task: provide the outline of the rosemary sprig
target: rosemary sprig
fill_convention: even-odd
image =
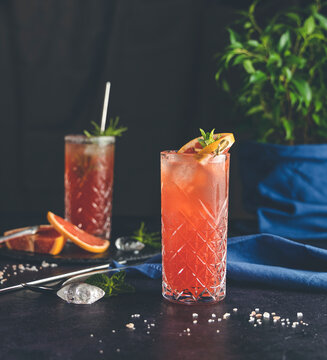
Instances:
[[[161,238],[158,232],[148,233],[144,222],[141,222],[140,227],[140,228],[135,231],[134,230],[134,235],[130,236],[134,239],[141,242],[146,245],[147,245],[156,249],[160,249],[161,247]]]
[[[95,274],[88,278],[85,282],[91,285],[97,286],[98,287],[105,291],[105,297],[117,296],[117,295],[125,293],[130,293],[135,292],[135,288],[131,285],[125,282],[126,272],[124,271],[119,271],[113,275],[109,278],[106,274]]]
[[[107,128],[103,131],[102,132],[100,127],[96,122],[92,121],[91,122],[94,128],[91,132],[84,130],[84,134],[88,137],[97,136],[113,136],[120,137],[129,128],[121,126],[118,126],[119,120],[119,119],[118,115],[115,119],[111,118],[109,120],[109,124]]]
[[[202,135],[203,139],[199,138],[198,141],[203,148],[216,141],[218,139],[214,139],[214,137],[213,137],[215,129],[214,129],[210,132],[206,132],[202,129],[201,128],[199,129]]]

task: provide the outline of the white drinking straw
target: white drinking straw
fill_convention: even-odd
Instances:
[[[103,108],[101,124],[101,132],[104,132],[106,127],[107,114],[109,101],[110,90],[111,84],[110,82],[106,82],[105,94]]]

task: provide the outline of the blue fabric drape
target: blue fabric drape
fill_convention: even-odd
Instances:
[[[252,235],[230,238],[228,239],[227,260],[227,279],[242,283],[253,284],[278,288],[283,288],[299,290],[312,290],[327,291],[327,250],[316,247],[295,242],[275,235],[265,234]],[[131,273],[140,273],[154,279],[160,278],[162,270],[161,261],[161,255],[157,255],[141,265],[130,267],[127,271]]]
[[[249,211],[257,213],[258,219],[259,231],[263,233],[271,233],[293,239],[327,239],[327,145],[308,145],[288,146],[254,143],[245,143],[240,150],[240,164],[242,171],[243,189],[245,206]]]

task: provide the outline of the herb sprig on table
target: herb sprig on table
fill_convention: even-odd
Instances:
[[[135,292],[135,288],[131,285],[125,282],[126,272],[124,271],[119,271],[113,275],[109,278],[106,274],[95,274],[88,278],[85,282],[91,285],[97,286],[102,289],[105,293],[105,297],[118,296],[116,295],[127,293],[131,293]]]
[[[138,228],[131,237],[132,238],[144,244],[154,248],[156,249],[160,249],[161,247],[161,238],[159,234],[159,232],[151,232],[153,233],[147,232],[147,230],[144,222],[141,222],[139,230]]]
[[[84,134],[88,137],[97,136],[113,136],[118,137],[122,136],[122,134],[128,130],[128,128],[123,126],[118,126],[119,120],[119,119],[118,115],[115,119],[111,118],[109,120],[109,124],[107,128],[103,131],[102,132],[101,128],[96,122],[92,121],[91,124],[93,125],[94,129],[90,132],[86,130],[84,130]]]

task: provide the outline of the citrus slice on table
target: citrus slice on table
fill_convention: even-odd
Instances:
[[[22,236],[18,235],[17,237],[7,241],[6,244],[7,248],[12,250],[25,251],[47,254],[55,255],[59,254],[62,250],[66,242],[65,238],[59,233],[55,230],[53,226],[49,225],[41,225],[36,233],[37,234],[25,235]],[[10,235],[28,228],[18,228],[20,229],[15,229],[5,232],[4,235]]]
[[[56,230],[65,237],[70,239],[74,243],[83,249],[90,252],[95,253],[100,253],[106,251],[110,245],[109,241],[92,235],[80,229],[76,226],[64,219],[56,215],[51,212],[48,212],[47,219]]]

